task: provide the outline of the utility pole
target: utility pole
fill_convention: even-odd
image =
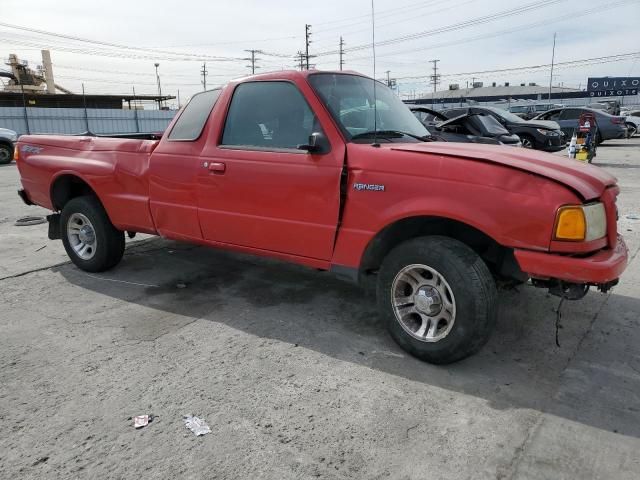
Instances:
[[[431,75],[431,82],[433,86],[433,91],[435,94],[437,87],[437,86],[440,82],[440,75],[437,73],[438,69],[437,64],[440,60],[436,59],[435,60],[431,60],[428,62],[433,63],[433,75]]]
[[[477,78],[478,77],[472,77],[472,89],[476,87],[474,87],[475,81]]]
[[[343,59],[344,53],[344,46],[345,44],[342,36],[340,36],[339,49],[339,70],[342,71],[344,63],[345,63]]]
[[[208,71],[206,67],[206,62],[204,62],[202,66],[202,68],[200,72],[202,77],[202,81],[201,82],[203,86],[203,90],[206,91],[207,89],[207,79]]]
[[[549,87],[548,100],[550,101],[551,99],[552,91],[553,73],[555,56],[556,34],[554,31],[553,42],[552,56],[551,67],[550,76]]]
[[[251,62],[251,65],[246,66],[251,69],[252,74],[255,74],[255,69],[260,67],[256,67],[256,60],[260,60],[255,57],[256,53],[263,53],[259,50],[253,49],[247,49],[249,50],[245,50],[245,51],[250,53],[252,57],[244,59]]]
[[[384,73],[386,73],[387,78],[386,82],[387,80],[387,86],[390,87],[391,87],[390,72],[390,70],[388,70]]]
[[[155,62],[157,63],[154,63],[157,82],[158,94],[159,97],[158,102],[158,106],[160,110],[162,107],[162,95],[161,84],[159,75],[158,71],[159,63]]]
[[[432,104],[432,108],[433,108],[435,99],[435,95],[437,88],[437,86],[440,82],[440,76],[437,72],[438,70],[437,63],[441,60],[435,59],[434,60],[430,60],[430,63],[433,63],[433,75],[431,75],[431,82],[433,86]]]
[[[311,42],[310,38],[311,36],[311,25],[307,24],[305,24],[305,51],[306,65],[306,69],[309,70],[309,46]]]
[[[304,59],[305,55],[302,51],[298,51],[297,54],[297,59],[299,63],[299,68],[301,72],[304,68]]]

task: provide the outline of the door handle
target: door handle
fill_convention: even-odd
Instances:
[[[224,174],[226,170],[226,166],[225,163],[219,162],[212,162],[208,163],[208,168],[209,172],[217,174]]]

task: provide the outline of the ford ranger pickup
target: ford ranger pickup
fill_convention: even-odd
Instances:
[[[92,273],[110,269],[121,261],[125,248],[125,234],[146,233],[171,239],[281,259],[318,269],[330,270],[376,291],[379,310],[393,338],[408,352],[430,363],[449,363],[477,352],[490,336],[497,316],[497,286],[529,282],[564,298],[579,299],[593,286],[604,292],[616,284],[627,263],[628,250],[617,230],[617,179],[598,167],[540,152],[503,146],[434,142],[423,125],[389,88],[355,72],[292,71],[265,74],[236,80],[223,87],[196,94],[173,120],[161,138],[34,135],[21,136],[15,149],[23,201],[50,209],[49,238],[61,239],[70,258],[79,268]]]

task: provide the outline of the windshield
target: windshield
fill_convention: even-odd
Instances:
[[[493,107],[485,107],[486,109],[491,111],[509,122],[516,123],[524,121],[519,117],[505,110]]]
[[[313,88],[328,107],[332,115],[348,139],[377,130],[384,132],[401,132],[411,136],[422,137],[429,136],[429,132],[402,101],[387,87],[379,82],[375,84],[376,101],[374,110],[374,81],[370,78],[347,74],[320,73],[309,76],[309,80]],[[373,114],[377,110],[377,119]]]
[[[469,122],[479,130],[483,131],[491,135],[504,135],[509,133],[495,118],[489,115],[473,115],[469,117]]]

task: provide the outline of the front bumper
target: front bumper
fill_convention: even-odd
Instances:
[[[555,254],[515,249],[514,255],[522,271],[526,273],[532,278],[543,279],[554,279],[566,282],[596,285],[606,284],[619,278],[627,266],[628,258],[628,250],[622,237],[618,235],[616,244],[613,249],[602,250],[585,257],[573,257]]]
[[[538,143],[540,150],[548,152],[556,152],[564,149],[566,145],[565,137],[562,133],[558,136],[554,137],[546,136],[540,139]]]
[[[29,198],[25,190],[23,189],[19,189],[18,192],[18,194],[23,201],[26,205],[34,205],[34,204]]]

